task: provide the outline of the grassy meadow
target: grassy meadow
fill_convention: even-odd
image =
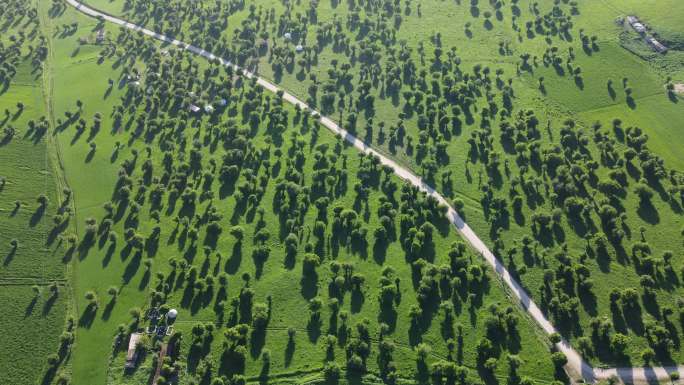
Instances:
[[[152,383],[160,367],[158,384],[329,383],[453,383],[462,375],[465,383],[514,384],[569,382],[547,338],[511,298],[493,273],[466,247],[435,204],[319,125],[312,116],[289,106],[240,75],[136,33],[85,16],[62,2],[38,2],[36,22],[5,22],[0,39],[4,53],[21,29],[27,36],[0,93],[0,156],[0,287],[0,301],[8,311],[8,338],[0,344],[0,357],[20,356],[17,366],[0,359],[0,382],[14,384],[32,375],[32,382],[110,385]],[[666,88],[684,82],[682,8],[677,1],[441,1],[401,2],[359,1],[168,1],[163,9],[145,0],[86,0],[89,5],[227,57],[294,94],[423,178],[452,201],[459,213],[515,275],[562,334],[595,366],[681,364],[684,308],[684,179],[679,132],[684,126],[684,100]],[[128,336],[150,324],[141,314],[158,306],[180,310],[171,338],[144,338],[134,370],[124,370]],[[654,53],[642,37],[617,21],[633,13],[671,49],[666,55]],[[162,342],[178,341],[179,348],[159,364],[156,357]],[[41,66],[30,63],[38,45],[50,52]],[[50,130],[29,129],[31,119]]]
[[[179,281],[165,298],[165,304],[180,309],[181,315],[176,328],[190,341],[192,327],[197,323],[217,325],[216,339],[202,360],[211,363],[218,369],[222,352],[220,333],[225,327],[218,317],[229,317],[229,298],[238,297],[244,285],[242,274],[251,274],[255,303],[264,303],[271,297],[271,319],[261,347],[252,347],[245,364],[245,376],[258,377],[262,371],[260,349],[270,349],[272,357],[269,373],[273,375],[292,373],[320,372],[326,357],[323,338],[339,321],[325,308],[316,332],[307,329],[309,300],[320,296],[326,302],[330,273],[327,264],[332,260],[349,265],[366,277],[362,292],[340,297],[340,311],[349,313],[348,325],[367,319],[372,336],[379,333],[377,286],[383,268],[391,266],[401,282],[401,301],[392,322],[390,337],[396,344],[397,370],[408,379],[416,375],[414,346],[420,342],[432,345],[431,362],[448,355],[442,333],[448,333],[437,318],[427,323],[419,336],[410,331],[409,309],[417,304],[411,282],[416,279],[399,243],[395,241],[385,250],[372,251],[372,244],[361,254],[344,247],[325,253],[315,281],[303,284],[301,261],[287,262],[283,243],[282,224],[267,218],[276,194],[274,182],[269,182],[260,198],[266,214],[263,222],[253,211],[239,214],[241,205],[230,195],[223,197],[219,185],[211,189],[218,200],[205,201],[196,208],[197,214],[216,206],[224,219],[219,221],[223,227],[242,226],[246,240],[239,243],[226,233],[208,250],[200,245],[177,245],[179,208],[164,210],[157,223],[145,206],[139,212],[137,233],[150,234],[157,225],[161,230],[159,250],[142,255],[128,254],[123,240],[112,248],[106,240],[88,250],[74,253],[74,286],[78,312],[86,312],[89,301],[84,298],[85,291],[94,291],[100,299],[97,314],[82,317],[72,360],[73,378],[89,378],[96,382],[133,383],[150,375],[145,369],[152,366],[147,360],[130,378],[121,371],[124,352],[115,354],[110,367],[112,341],[119,325],[130,322],[129,308],[147,306],[155,287],[179,273],[169,265],[169,260],[184,260],[199,271],[199,276],[214,279],[222,273],[229,274],[225,303],[221,305],[216,293],[204,299]],[[147,144],[130,139],[132,128],[114,132],[104,129],[89,140],[69,127],[59,133],[57,139],[62,150],[66,177],[72,187],[79,226],[89,217],[102,218],[104,204],[112,199],[118,171],[134,150],[144,155],[146,146],[160,146],[156,141]],[[83,18],[68,8],[55,24],[79,22],[79,32],[69,37],[55,39],[55,57],[63,57],[75,51],[68,59],[58,61],[54,87],[57,117],[76,108],[75,99],[84,100],[81,117],[89,123],[96,112],[102,113],[102,128],[113,126],[111,112],[131,89],[117,86],[107,92],[107,79],[120,79],[120,68],[111,58],[98,63],[98,52],[82,45],[76,53],[77,39],[94,28],[96,21]],[[384,193],[375,190],[361,203],[352,191],[360,166],[355,150],[340,147],[340,142],[321,127],[316,132],[302,132],[299,137],[308,152],[320,148],[338,148],[345,164],[338,162],[338,169],[346,175],[349,192],[339,194],[329,206],[356,207],[368,232],[379,226],[378,203]],[[452,322],[463,325],[463,346],[474,346],[482,335],[481,326],[490,313],[489,306],[498,303],[505,309],[509,301],[502,287],[488,272],[489,282],[471,309],[467,303]],[[511,348],[524,361],[519,374],[543,380],[552,374],[543,339],[517,309],[512,309],[520,320],[520,347]],[[438,266],[448,262],[446,252],[458,238],[446,223],[442,223],[435,239],[433,263]],[[274,145],[287,154],[291,135],[298,129],[288,122],[280,142],[259,131],[250,138],[250,146],[264,149]],[[272,236],[266,243],[272,252],[265,263],[254,260],[253,254],[258,245],[248,241],[254,234],[264,230]],[[297,260],[304,252],[306,240],[315,241],[311,231],[317,217],[315,210],[309,209],[305,217]],[[206,119],[188,121],[185,136],[200,138],[211,125]],[[460,361],[475,370],[475,350],[464,348]],[[82,81],[82,73],[88,73],[91,86],[85,91],[67,85]],[[289,326],[297,330],[294,352],[287,353]],[[309,159],[303,168],[304,184],[310,186],[313,163]],[[219,160],[218,153],[210,147],[199,147],[204,158]],[[162,153],[153,150],[149,159],[158,168],[163,162]],[[508,370],[503,357],[495,376],[505,377]],[[334,360],[345,365],[343,347],[337,347]],[[111,285],[120,289],[115,301],[111,301],[107,292]],[[122,220],[111,229],[123,235],[127,221]],[[138,71],[145,72],[146,61],[139,59],[132,64]],[[370,370],[377,373],[376,355],[368,358]],[[192,357],[185,342],[180,357]],[[295,110],[286,106],[287,114],[294,116]],[[286,167],[284,158],[275,168]],[[97,144],[93,155],[89,142]],[[133,113],[124,117],[124,121],[139,114]],[[389,178],[392,183],[402,185],[397,179]],[[189,368],[188,380],[196,370]],[[124,144],[116,151],[116,142]],[[205,238],[204,229],[197,238]]]
[[[33,2],[10,2],[6,6],[18,12],[5,12],[0,18],[2,70],[0,75],[0,157],[2,165],[0,173],[0,303],[3,309],[2,323],[3,337],[0,345],[0,382],[7,384],[38,383],[52,380],[55,374],[45,377],[51,366],[48,362],[58,351],[61,343],[59,337],[63,330],[68,312],[70,292],[66,277],[66,265],[62,259],[64,241],[54,230],[53,216],[63,209],[48,142],[49,120],[46,106],[45,67],[44,57],[36,50],[42,46],[40,23],[30,15],[35,9]],[[68,226],[68,221],[59,225]]]

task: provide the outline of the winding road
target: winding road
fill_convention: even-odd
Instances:
[[[377,157],[383,165],[391,167],[396,175],[418,187],[436,199],[448,208],[447,216],[460,234],[492,267],[524,309],[548,335],[558,332],[532,299],[471,228],[464,221],[444,197],[415,174],[369,146],[364,142],[348,132],[328,117],[321,116],[320,123],[334,133],[341,136],[360,151]],[[670,373],[677,372],[684,374],[684,365],[665,367],[640,367],[594,368],[581,357],[581,355],[564,339],[555,346],[568,357],[567,369],[572,373],[580,375],[587,383],[617,377],[626,383],[662,381],[670,379]],[[153,31],[97,10],[77,0],[65,0],[69,5],[86,15],[104,20],[146,35],[166,43],[186,50],[210,60],[217,60],[223,65],[241,69],[247,78],[256,78],[259,85],[274,93],[282,91],[284,100],[303,109],[307,109],[321,115],[295,96],[267,80],[245,70],[232,63],[205,50]]]

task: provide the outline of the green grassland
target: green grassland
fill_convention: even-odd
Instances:
[[[41,383],[48,366],[46,362],[49,355],[57,353],[59,346],[59,337],[65,321],[70,294],[65,278],[62,242],[53,231],[52,216],[61,210],[55,173],[48,149],[48,128],[42,60],[34,49],[39,48],[40,25],[29,13],[33,8],[30,2],[11,2],[5,6],[16,10],[25,9],[23,17],[10,11],[0,17],[0,29],[2,49],[2,86],[0,92],[0,109],[3,113],[0,122],[0,181],[0,305],[4,311],[1,320],[3,337],[0,343],[0,382],[5,384]],[[44,204],[40,202],[40,196],[45,198]]]
[[[638,100],[640,109],[633,110],[624,105],[615,105],[579,113],[580,118],[588,122],[599,121],[608,123],[617,118],[623,121],[623,127],[644,127],[645,131],[649,136],[649,142],[674,169],[684,169],[684,164],[677,146],[677,140],[681,137],[684,119],[679,103],[662,103],[661,95],[655,95]]]
[[[2,175],[7,181],[2,190],[2,216],[0,220],[0,248],[3,258],[0,274],[1,278],[28,277],[51,279],[63,277],[64,266],[59,256],[55,255],[56,243],[46,246],[46,237],[51,227],[50,211],[44,213],[36,199],[44,193],[52,204],[57,205],[56,188],[48,158],[45,138],[37,137],[31,132],[27,123],[44,115],[42,88],[42,81],[39,77],[36,81],[29,83],[13,83],[0,102],[0,108],[4,111],[6,107],[11,111],[16,111],[16,104],[20,102],[27,106],[17,118],[5,123],[6,126],[12,126],[21,131],[17,137],[2,146],[4,165]],[[9,242],[13,239],[20,239],[20,245],[13,253]],[[23,75],[30,70],[21,66],[18,75]],[[22,202],[19,209],[16,205],[17,201]]]
[[[462,295],[448,295],[441,285],[416,321],[409,315],[419,303],[417,295],[434,277],[472,281],[482,261],[466,252],[467,272],[457,270],[451,250],[458,237],[420,195],[410,195],[396,178],[368,171],[374,166],[325,130],[304,123],[295,108],[281,106],[287,117],[274,130],[271,113],[249,114],[254,107],[282,108],[275,95],[263,94],[243,79],[194,57],[158,54],[170,47],[83,16],[70,7],[42,3],[43,28],[50,36],[51,80],[45,83],[22,63],[8,91],[0,96],[0,111],[23,101],[27,108],[12,124],[18,127],[47,113],[42,96],[49,93],[56,136],[35,140],[22,134],[0,149],[10,163],[0,171],[8,180],[0,192],[0,256],[11,255],[0,269],[0,278],[60,279],[69,261],[77,322],[76,344],[67,362],[74,383],[121,384],[149,382],[155,367],[154,344],[133,373],[124,375],[125,343],[113,349],[112,341],[146,323],[128,310],[161,303],[180,309],[181,351],[164,367],[183,383],[209,383],[211,377],[243,375],[250,381],[321,380],[326,362],[349,368],[357,341],[368,343],[367,372],[388,379],[387,360],[378,355],[382,341],[393,341],[392,361],[400,377],[425,384],[429,376],[416,357],[428,344],[427,367],[451,359],[487,383],[520,381],[519,375],[542,383],[561,376],[552,366],[547,343],[488,270],[482,285],[465,285]],[[496,8],[494,2],[436,1],[401,3],[366,1],[281,2],[270,0],[220,3],[169,1],[168,13],[146,1],[98,0],[86,3],[215,52],[255,71],[312,104],[382,152],[414,170],[454,202],[465,219],[519,279],[566,338],[593,364],[642,365],[641,352],[654,349],[654,363],[681,363],[683,277],[681,128],[684,123],[684,100],[666,92],[665,83],[683,81],[682,8],[676,1],[516,1]],[[48,195],[50,215],[61,204],[50,153],[58,154],[76,209],[47,248],[44,235],[53,230],[49,215],[36,217],[37,195]],[[503,310],[517,318],[517,337],[506,336],[492,355],[499,360],[493,375],[488,374],[478,347],[483,337],[499,341],[488,329]],[[402,229],[407,213],[421,235],[408,244],[402,236],[383,245],[374,244],[374,231],[388,223],[379,211],[386,199],[398,213],[391,227]],[[671,48],[667,55],[655,54],[640,37],[614,20],[635,13]],[[360,248],[334,228],[334,206],[355,218],[349,222],[366,230],[368,243]],[[329,289],[335,277],[333,259],[363,275],[364,283],[353,291],[347,276],[342,294]],[[233,88],[226,110],[198,118],[187,116],[187,104],[214,103]],[[63,308],[37,320],[45,332],[26,338],[56,337]],[[232,160],[229,134],[219,132],[233,126],[246,129],[239,145],[246,160]],[[378,294],[398,278],[393,310],[383,309]],[[221,183],[221,166],[235,162],[245,168],[231,183]],[[448,352],[447,343],[458,324],[463,326],[462,353]],[[158,107],[171,83],[184,108]],[[422,222],[433,224],[432,246],[410,251],[424,236]],[[313,251],[322,260],[312,276],[302,259]],[[328,213],[319,213],[313,201],[322,195],[330,198]],[[327,173],[324,192],[313,192],[320,171]],[[162,207],[152,208],[152,189],[161,189]],[[268,322],[258,328],[253,313],[262,314],[267,303]],[[322,300],[320,323],[310,307],[314,298]],[[245,349],[245,363],[233,362],[234,348]],[[520,369],[511,371],[509,354],[521,357]],[[300,192],[289,202],[279,200],[283,190]],[[241,243],[228,231],[238,225],[245,234]],[[105,44],[94,44],[97,29],[106,30]],[[348,370],[341,381],[358,382],[356,371]],[[326,224],[324,237],[314,235],[318,220]],[[125,76],[141,73],[139,90]],[[253,324],[241,341],[238,324]],[[629,339],[622,353],[617,351],[621,333]],[[209,233],[209,224],[222,230],[215,240]],[[122,200],[121,183],[130,191],[130,201]],[[326,353],[327,333],[338,336]],[[13,252],[8,246],[15,237],[21,245]],[[286,178],[306,191],[283,185]],[[26,204],[12,214],[15,200]],[[311,206],[293,216],[291,208]],[[285,247],[297,239],[291,256]],[[118,293],[114,300],[107,292],[114,286]],[[26,289],[16,295],[31,301]],[[345,325],[337,312],[349,314]],[[353,338],[343,340],[348,325]],[[262,350],[271,351],[265,365]],[[398,189],[388,194],[386,184]]]
[[[271,374],[321,369],[325,355],[322,342],[326,330],[334,330],[329,310],[323,310],[320,336],[307,331],[308,301],[318,295],[327,303],[327,287],[331,277],[327,265],[331,258],[341,263],[347,262],[365,276],[361,306],[359,294],[342,296],[340,310],[350,313],[349,326],[368,318],[371,335],[378,335],[378,282],[384,267],[391,266],[401,281],[401,299],[389,337],[397,343],[395,362],[400,375],[411,378],[416,375],[413,348],[420,340],[432,346],[431,362],[447,355],[440,318],[430,321],[419,335],[410,331],[409,310],[416,302],[411,269],[398,242],[393,242],[384,250],[373,251],[373,243],[361,254],[342,247],[337,251],[324,251],[324,260],[316,279],[303,287],[300,260],[293,267],[285,256],[283,226],[266,214],[264,224],[252,213],[238,214],[242,209],[231,194],[216,200],[203,202],[196,207],[196,213],[203,213],[211,203],[224,218],[220,223],[223,227],[238,225],[243,227],[246,239],[240,244],[226,234],[205,255],[201,245],[180,246],[173,240],[180,228],[175,221],[180,209],[163,210],[158,225],[151,217],[146,203],[139,211],[137,233],[150,234],[157,225],[161,229],[159,249],[152,254],[129,255],[122,239],[113,247],[106,241],[84,251],[79,249],[72,255],[75,265],[74,284],[80,325],[72,363],[74,380],[86,378],[99,383],[108,377],[111,383],[136,382],[135,378],[147,378],[146,363],[130,379],[121,372],[122,353],[118,353],[109,367],[113,339],[119,324],[130,322],[129,308],[147,306],[151,290],[159,287],[159,273],[164,281],[177,274],[168,264],[170,258],[187,260],[207,277],[215,277],[224,271],[229,272],[227,298],[234,298],[241,292],[243,272],[253,276],[250,286],[255,292],[254,303],[265,303],[268,295],[272,298],[272,317],[263,343],[272,353]],[[103,204],[111,200],[123,160],[130,160],[134,149],[143,157],[147,146],[158,147],[156,140],[145,145],[139,140],[129,141],[133,129],[113,130],[112,111],[130,91],[130,87],[115,87],[107,93],[107,79],[120,79],[120,68],[112,58],[98,63],[99,49],[85,45],[76,50],[78,38],[91,33],[97,21],[81,17],[69,8],[52,25],[78,23],[78,33],[53,40],[56,62],[54,96],[56,115],[62,117],[64,112],[76,110],[75,99],[85,101],[80,117],[90,124],[96,111],[102,114],[102,130],[88,140],[88,132],[78,136],[72,125],[61,131],[57,138],[62,151],[66,178],[73,190],[80,236],[84,236],[82,224],[86,218],[103,218]],[[229,317],[230,306],[217,304],[216,293],[205,299],[198,294],[189,302],[187,288],[182,281],[165,298],[166,305],[182,309],[178,327],[185,336],[181,357],[186,361],[190,342],[190,328],[197,322],[217,324],[216,338],[206,359],[218,369],[222,352],[220,336],[226,325],[219,317]],[[500,303],[503,309],[510,307],[508,298],[494,276],[488,274],[488,284],[475,304],[464,303],[452,322],[464,325],[462,363],[474,369],[476,352],[464,347],[476,345],[483,332],[482,325],[490,313],[490,305]],[[349,192],[336,196],[330,206],[355,207],[369,232],[379,226],[378,203],[384,193],[373,190],[362,205],[351,191],[360,170],[356,150],[339,147],[346,166],[339,159],[337,168],[346,174]],[[553,376],[545,344],[519,310],[512,307],[519,318],[520,348],[513,346],[511,352],[519,354],[523,362],[519,374],[542,380]],[[457,237],[445,222],[434,238],[436,254],[433,263],[439,267],[448,262],[447,252]],[[273,143],[287,155],[291,132],[300,128],[288,122],[280,143],[260,131],[250,137],[250,147],[267,148]],[[300,137],[307,153],[323,147],[336,148],[339,141],[320,127],[314,141],[311,130],[302,132]],[[262,227],[271,234],[269,258],[263,266],[251,256],[258,245],[247,240]],[[303,220],[305,225],[297,259],[304,254],[305,240],[315,243],[310,232],[318,214],[310,208]],[[247,376],[258,376],[262,369],[258,344],[248,356],[245,372]],[[208,121],[191,121],[185,127],[185,137],[202,138],[208,128]],[[299,329],[292,358],[284,359],[288,327]],[[270,213],[276,187],[271,180],[260,198],[266,213]],[[83,295],[91,290],[98,294],[100,305],[96,314],[87,315],[88,302]],[[156,149],[150,152],[150,159],[155,168],[162,167],[163,153]],[[311,185],[312,160],[306,160],[303,172],[305,185]],[[131,65],[143,74],[147,65],[131,52]],[[220,160],[220,152],[202,147],[203,158]],[[495,374],[505,379],[508,371],[504,355]],[[107,291],[112,285],[120,289],[116,302],[110,302]],[[83,73],[88,73],[89,87],[77,88],[68,86],[83,81]],[[336,349],[335,360],[344,365],[344,353],[342,345]],[[128,225],[122,220],[112,227],[121,236]],[[371,371],[377,371],[374,354],[368,360]],[[218,185],[212,188],[215,196],[223,196]],[[139,115],[138,111],[124,116],[124,121]],[[286,160],[283,154],[281,174],[285,172]],[[96,144],[96,150],[91,155],[90,141]],[[123,148],[115,152],[116,142],[123,143]],[[235,186],[241,185],[247,176],[241,176]],[[287,107],[288,115],[295,116],[294,109]],[[149,272],[142,260],[151,262]],[[199,240],[206,236],[202,229]],[[482,264],[475,257],[472,263]]]
[[[590,160],[600,162],[584,200],[600,194],[593,201],[597,212],[605,195],[597,192],[599,181],[615,174],[617,166],[604,158],[606,148],[601,138],[607,134],[608,151],[618,155],[628,147],[623,136],[628,127],[639,126],[648,137],[648,149],[663,160],[668,173],[681,166],[676,137],[677,123],[684,114],[678,98],[668,98],[665,89],[666,77],[679,78],[681,69],[675,66],[680,53],[675,44],[666,56],[656,54],[634,33],[614,21],[631,13],[642,17],[656,33],[673,36],[678,9],[664,18],[662,9],[644,2],[620,3],[605,1],[582,3],[576,11],[565,1],[552,11],[551,1],[537,4],[539,15],[570,14],[573,26],[567,35],[534,29],[525,32],[525,23],[535,20],[532,2],[520,1],[515,9],[508,4],[497,11],[488,5],[449,4],[428,1],[401,11],[401,22],[389,44],[382,45],[384,29],[370,26],[371,34],[349,24],[350,17],[375,19],[380,12],[361,2],[353,13],[349,4],[322,2],[316,6],[316,22],[303,23],[301,16],[307,13],[308,4],[293,4],[283,18],[290,24],[258,22],[257,33],[268,33],[268,52],[257,55],[259,73],[307,100],[313,79],[320,85],[339,84],[340,71],[329,70],[350,63],[351,85],[357,85],[365,64],[350,58],[350,51],[326,45],[317,50],[311,69],[300,70],[299,60],[275,51],[285,45],[287,52],[300,42],[312,47],[319,30],[337,20],[344,21],[336,28],[354,44],[375,44],[380,69],[394,62],[400,46],[409,47],[408,58],[399,62],[412,62],[419,68],[434,73],[433,51],[440,47],[445,54],[454,46],[461,70],[472,76],[479,76],[469,70],[476,64],[503,71],[501,80],[508,81],[515,95],[510,116],[490,116],[485,123],[480,111],[489,106],[482,94],[494,89],[494,104],[503,104],[502,91],[467,82],[469,86],[481,87],[470,106],[473,117],[444,142],[445,132],[420,127],[417,114],[402,116],[403,97],[393,100],[375,82],[370,89],[375,101],[370,117],[359,112],[356,128],[362,138],[427,177],[441,191],[463,201],[465,217],[478,234],[488,235],[499,254],[508,255],[511,270],[520,270],[521,281],[549,313],[549,298],[538,293],[548,269],[560,276],[565,264],[588,269],[588,275],[574,279],[589,279],[593,288],[575,311],[581,325],[568,329],[559,318],[557,323],[568,337],[588,336],[592,317],[599,320],[605,316],[614,321],[615,330],[634,338],[627,355],[618,358],[602,355],[596,345],[586,358],[610,363],[634,361],[648,343],[643,328],[622,327],[615,311],[610,311],[609,294],[614,289],[640,288],[643,274],[636,262],[620,256],[628,253],[632,245],[644,240],[651,246],[650,254],[658,257],[670,250],[675,256],[667,269],[678,269],[682,247],[680,240],[681,212],[669,196],[680,182],[652,187],[661,191],[646,210],[632,191],[643,174],[631,172],[631,178],[619,180],[627,194],[619,199],[606,195],[623,218],[625,236],[608,263],[594,259],[594,245],[586,240],[593,234],[607,231],[597,213],[590,215],[589,227],[578,226],[550,194],[556,182],[542,171],[520,177],[546,189],[519,209],[507,207],[498,219],[486,202],[520,194],[517,174],[521,164],[517,151],[501,142],[501,123],[526,123],[517,116],[526,109],[532,109],[539,126],[531,143],[543,152],[569,147],[559,139],[569,134],[587,142],[570,165],[586,167]],[[228,27],[219,33],[231,43],[228,56],[240,50],[245,34],[261,12],[274,11],[277,20],[287,5],[266,1],[227,12]],[[379,136],[377,126],[380,121],[391,128],[401,121],[415,144],[427,132],[428,157],[422,157],[413,145],[394,146]],[[161,30],[174,30],[174,25],[145,13],[144,8],[117,9],[115,2],[96,2],[92,4]],[[208,25],[189,22],[172,32],[202,47],[217,45]],[[540,237],[532,221],[534,213],[562,210],[553,236]],[[659,304],[665,307],[677,307],[677,299],[682,293],[677,283],[659,285]],[[675,331],[658,307],[645,313],[645,318]],[[536,262],[524,261],[520,251],[521,242],[533,239]],[[510,169],[503,178],[491,173],[490,153],[498,157],[497,168],[506,163]],[[348,126],[349,110],[331,112],[331,116]],[[445,145],[446,160],[435,157],[429,146]],[[296,36],[291,44],[283,41],[282,34],[289,29]],[[468,140],[472,140],[485,150],[474,156]],[[236,56],[236,61],[249,66],[256,62]],[[570,262],[551,257],[559,253],[570,256]],[[363,134],[367,122],[373,127],[371,136]],[[678,352],[671,358],[659,357],[666,362],[681,358]],[[619,128],[612,127],[615,118],[624,121]],[[568,129],[564,123],[571,118],[576,124]],[[563,64],[553,67],[547,59],[557,60]],[[598,120],[604,125],[597,130],[591,126]],[[521,59],[522,54],[529,55],[527,67]],[[679,336],[672,335],[675,351]],[[587,36],[587,44],[582,45],[581,34]],[[445,179],[442,172],[451,172],[452,177]],[[420,88],[413,84],[403,90]]]
[[[29,285],[15,284],[3,282],[0,292],[0,303],[3,309],[3,337],[0,343],[0,353],[3,358],[0,362],[0,368],[3,384],[20,384],[39,383],[42,379],[42,370],[48,355],[56,352],[59,345],[59,334],[63,327],[66,314],[66,293],[53,297],[48,293],[47,287],[43,287],[40,295],[36,296]]]

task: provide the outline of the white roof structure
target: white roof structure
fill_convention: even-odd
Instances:
[[[141,333],[134,333],[130,335],[125,367],[129,369],[135,366],[135,362],[137,358],[137,343],[140,341]]]
[[[290,32],[285,32],[287,33],[283,33],[285,34],[283,35],[286,40],[291,40],[292,36]]]
[[[189,109],[190,111],[195,113],[200,111],[200,107],[197,106],[193,104],[194,105],[190,105]]]
[[[650,37],[646,39],[649,44],[658,52],[660,53],[664,53],[667,51],[667,47],[654,38]]]
[[[298,52],[302,52],[304,48],[301,44],[300,44],[296,46],[295,49]]]
[[[214,107],[212,105],[208,104],[204,106],[204,111],[207,113],[212,113],[214,111]]]
[[[171,309],[167,314],[167,319],[170,320],[175,320],[178,314],[178,311],[175,309]]]

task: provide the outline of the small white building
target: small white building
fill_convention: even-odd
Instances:
[[[193,104],[189,106],[189,111],[194,113],[198,113],[201,110],[200,107],[197,106]]]
[[[170,309],[166,316],[167,318],[167,322],[173,322],[177,318],[178,312],[176,309]]]
[[[299,44],[295,47],[296,52],[300,53],[300,51],[301,53],[304,49],[303,45]]]
[[[653,37],[649,37],[646,39],[649,44],[655,50],[659,53],[664,53],[669,49]]]
[[[134,367],[137,359],[138,354],[138,350],[137,346],[142,334],[140,333],[133,333],[130,337],[129,342],[126,360],[125,368],[130,369]]]
[[[204,106],[204,111],[207,113],[213,113],[214,111],[215,110],[213,106],[209,104],[208,104]]]
[[[285,32],[283,36],[285,40],[291,40],[292,38],[292,34],[289,32]]]
[[[632,24],[633,29],[637,32],[641,34],[645,33],[646,32],[646,28],[642,23],[638,22]]]

